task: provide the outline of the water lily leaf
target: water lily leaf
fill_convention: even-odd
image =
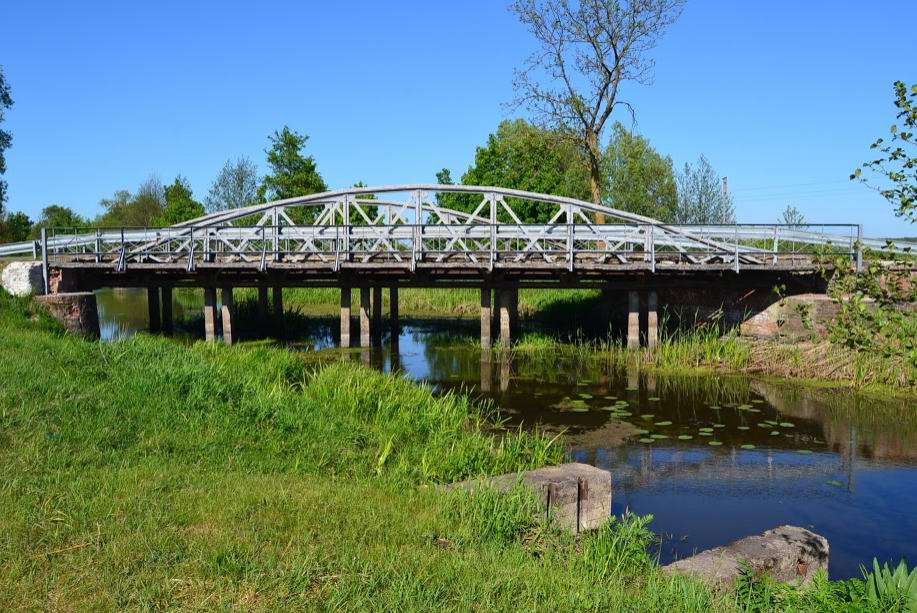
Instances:
[[[770,434],[771,436],[775,436],[781,434],[779,431],[773,430],[775,431],[771,431]]]
[[[658,397],[653,396],[648,398],[649,401],[653,401],[654,402],[662,400]]]
[[[684,435],[679,435],[677,438],[680,440],[691,440],[694,438],[690,435],[682,434]]]
[[[700,436],[710,437],[713,436],[713,432],[701,431],[697,434]]]
[[[654,441],[654,439],[650,438],[643,438],[639,439],[639,442],[644,443],[653,443]]]
[[[747,410],[753,407],[749,404],[741,404],[736,407],[740,410]]]
[[[743,444],[742,446],[741,444],[741,449],[751,450],[756,448],[756,446],[752,444]]]
[[[786,428],[791,428],[795,427],[795,424],[788,422],[783,422],[779,423],[780,426]]]
[[[655,422],[655,425],[658,426],[667,426],[672,425],[672,422],[670,421],[658,421],[660,422]]]
[[[750,428],[749,426],[741,425],[736,427],[738,428],[736,429],[743,430],[749,430]]]
[[[812,452],[811,450],[807,449],[799,449],[795,451],[800,454],[811,454]]]
[[[591,399],[594,397],[590,394],[586,393],[582,393],[578,394],[578,396],[583,399]]]
[[[708,442],[708,445],[713,446],[718,446],[722,445],[722,442],[714,440]]]
[[[658,440],[664,439],[668,439],[669,437],[668,435],[662,434],[651,434],[650,437],[654,439],[660,439]]]
[[[654,415],[652,414],[642,414],[640,417],[645,420],[648,420],[653,419]]]

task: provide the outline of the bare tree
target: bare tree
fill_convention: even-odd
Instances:
[[[617,106],[625,106],[634,114],[629,103],[619,99],[619,88],[623,81],[650,82],[654,62],[645,56],[657,43],[667,26],[674,22],[680,14],[684,0],[514,0],[511,9],[539,42],[539,48],[514,75],[515,104],[528,108],[537,122],[570,131],[587,153],[590,166],[592,201],[601,204],[602,190],[600,138],[603,128]],[[596,221],[605,222],[602,215]]]
[[[736,220],[732,197],[725,191],[722,180],[705,156],[700,155],[695,166],[686,163],[682,172],[678,173],[677,179],[678,202],[674,216],[676,223],[689,224],[733,224]]]
[[[248,206],[257,202],[258,178],[256,165],[246,157],[241,157],[236,160],[228,160],[214,181],[205,200],[205,208],[208,213],[224,211]]]

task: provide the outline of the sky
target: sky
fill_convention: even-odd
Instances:
[[[179,173],[187,177],[200,200],[227,159],[248,156],[264,171],[268,135],[286,125],[309,136],[307,149],[330,188],[435,181],[435,172],[446,166],[458,178],[473,160],[475,150],[502,119],[526,115],[505,105],[513,99],[512,74],[534,49],[534,41],[502,0],[299,2],[48,2],[40,0],[4,0],[0,9],[0,62],[15,99],[4,127],[13,133],[13,147],[7,151],[8,208],[37,217],[44,206],[59,203],[91,217],[99,212],[98,201],[121,189],[133,190],[152,173],[168,184]],[[866,187],[847,180],[852,170],[869,157],[869,143],[886,134],[894,120],[893,81],[917,82],[917,54],[911,34],[917,19],[917,2],[910,0],[767,2],[688,0],[683,13],[650,56],[656,61],[652,84],[623,84],[620,96],[636,109],[636,129],[679,167],[703,154],[728,181],[741,222],[775,223],[786,205],[796,206],[810,223],[862,223],[867,236],[914,236],[914,226],[894,216],[891,205]],[[631,127],[631,117],[624,112],[616,117]]]

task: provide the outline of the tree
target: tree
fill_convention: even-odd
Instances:
[[[95,220],[97,225],[107,227],[149,227],[157,225],[157,221],[161,217],[165,203],[165,190],[160,180],[156,176],[151,176],[139,186],[137,193],[133,195],[128,190],[119,190],[110,198],[101,200],[100,204],[106,211]]]
[[[258,195],[261,201],[287,199],[327,191],[327,187],[317,170],[313,156],[304,156],[302,152],[308,140],[308,136],[299,134],[285,126],[282,130],[270,136],[271,147],[266,150],[267,160],[271,173],[265,176],[258,191]]]
[[[32,224],[28,216],[22,212],[7,214],[4,218],[0,219],[0,242],[18,242],[27,240],[31,234]]]
[[[461,184],[494,186],[589,200],[590,190],[588,167],[583,153],[567,135],[556,130],[537,127],[521,119],[500,122],[496,133],[489,135],[486,145],[477,147],[474,162],[462,176]],[[513,201],[513,209],[523,223],[545,223],[556,211],[545,205],[529,201]],[[470,212],[480,203],[480,197],[461,194],[443,194],[438,195],[438,201],[447,207]],[[447,184],[453,180],[447,168],[437,173],[438,183]]]
[[[882,138],[877,139],[869,148],[879,152],[879,157],[864,163],[850,176],[850,180],[858,180],[871,187],[869,180],[862,176],[863,169],[887,180],[889,184],[884,187],[873,187],[885,198],[895,206],[895,214],[917,223],[917,154],[917,141],[914,134],[917,129],[917,84],[911,85],[909,95],[904,81],[896,81],[894,85],[895,97],[895,105],[899,110],[896,116],[896,122],[890,126],[891,137],[889,143]]]
[[[234,161],[228,159],[214,181],[205,200],[205,206],[207,213],[219,212],[248,206],[256,203],[258,198],[257,173],[257,166],[247,158],[241,157]]]
[[[194,200],[190,184],[184,176],[178,175],[172,184],[164,188],[165,205],[160,216],[157,220],[157,225],[170,226],[204,215],[204,208],[202,204]]]
[[[672,160],[659,154],[644,137],[626,130],[620,122],[616,122],[612,129],[612,137],[603,157],[603,167],[605,179],[604,200],[609,206],[668,222],[673,221],[678,205],[678,196]]]
[[[552,126],[574,135],[588,159],[592,203],[600,204],[602,197],[601,156],[600,143],[602,130],[616,107],[622,105],[633,111],[628,102],[619,99],[619,87],[626,81],[649,83],[653,62],[645,56],[656,44],[667,26],[677,20],[684,0],[514,0],[511,9],[537,40],[539,48],[528,60],[524,68],[515,72],[516,104],[527,107],[539,123]],[[603,216],[598,215],[596,221],[603,222]]]
[[[718,224],[735,224],[735,214],[732,197],[726,193],[722,186],[722,180],[705,157],[700,155],[696,166],[686,163],[683,170],[677,177],[678,189],[678,205],[674,217],[675,223]]]
[[[790,226],[799,226],[805,224],[805,219],[802,213],[794,206],[788,204],[782,212],[781,219],[777,222]]]
[[[5,204],[7,200],[7,184],[3,177],[6,170],[5,151],[11,146],[12,140],[12,135],[7,131],[0,129],[0,223],[3,219],[5,214]],[[0,66],[0,125],[5,119],[5,112],[14,105],[11,95],[11,90],[3,74],[2,66]]]
[[[88,226],[88,221],[68,207],[52,204],[42,209],[40,217],[32,229],[32,237],[37,238],[40,234],[41,228],[66,230],[70,231],[84,229]]]

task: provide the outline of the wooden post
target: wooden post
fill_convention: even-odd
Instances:
[[[370,287],[360,287],[360,344],[361,348],[368,348],[371,343],[370,316]]]
[[[233,320],[235,312],[233,297],[233,291],[231,287],[224,287],[221,292],[221,316],[223,343],[230,345],[233,343]]]
[[[349,348],[351,345],[350,333],[351,325],[351,287],[342,287],[340,291],[340,348]]]
[[[204,288],[204,309],[205,339],[208,341],[215,341],[216,301],[216,290],[213,288]]]
[[[397,344],[400,331],[399,311],[398,292],[398,287],[389,287],[389,311],[392,343]]]
[[[172,286],[166,285],[162,287],[162,298],[161,302],[162,314],[162,329],[164,334],[168,336],[172,335],[174,331],[173,304],[173,297]]]
[[[502,348],[508,350],[511,344],[511,301],[510,290],[505,289],[500,291],[501,294],[499,308],[500,330],[500,337]]]
[[[160,332],[161,328],[160,301],[159,287],[147,287],[148,301],[148,317],[149,331],[152,333]]]
[[[647,335],[647,346],[650,351],[654,351],[657,347],[659,338],[658,329],[658,298],[656,290],[650,290],[647,296],[647,307],[648,313],[647,320],[648,324]]]
[[[639,349],[640,345],[639,330],[639,312],[640,304],[639,293],[636,291],[630,291],[628,294],[628,315],[627,338],[627,349]]]
[[[489,352],[492,346],[492,331],[491,327],[492,319],[492,313],[491,298],[492,292],[490,288],[482,288],[480,300],[481,307],[480,320],[480,336],[481,350],[484,352]]]
[[[372,315],[371,334],[374,342],[378,344],[381,343],[382,331],[382,287],[377,285],[372,288]]]
[[[272,293],[273,305],[273,314],[272,312],[276,334],[278,338],[283,338],[285,335],[285,325],[283,303],[283,287],[278,285],[273,287]]]
[[[262,332],[266,329],[268,320],[268,288],[265,286],[259,286],[258,289],[257,315],[258,319],[258,325]]]

